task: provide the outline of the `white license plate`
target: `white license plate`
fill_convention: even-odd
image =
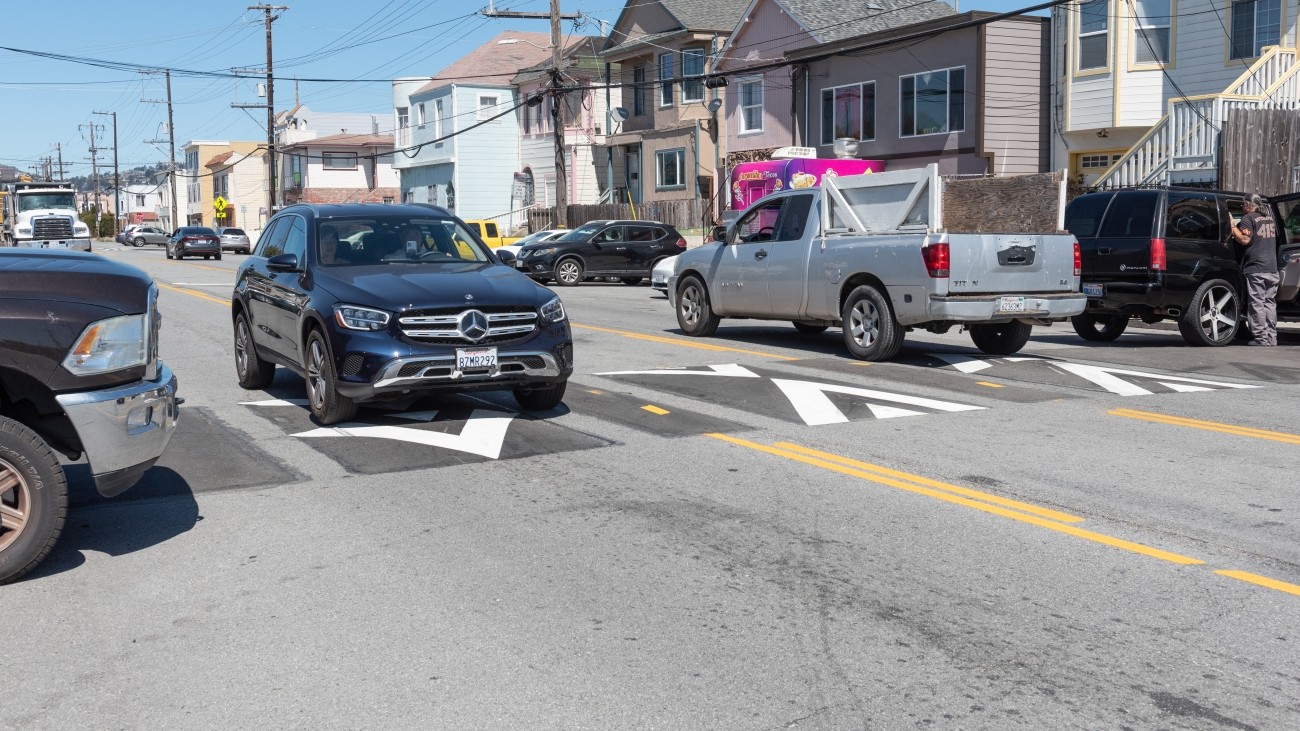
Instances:
[[[462,371],[469,370],[485,370],[494,367],[497,361],[497,349],[493,347],[486,347],[482,348],[457,349],[457,369]]]
[[[997,311],[1000,312],[1025,312],[1025,297],[999,297]]]
[[[68,248],[69,244],[65,242],[59,241],[52,241],[47,244],[47,248]]]
[[[1090,284],[1083,284],[1082,288],[1082,292],[1085,296],[1095,298],[1100,298],[1104,296],[1104,285],[1099,283],[1094,283]]]

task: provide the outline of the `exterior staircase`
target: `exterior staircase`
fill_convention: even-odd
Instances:
[[[1222,93],[1173,99],[1169,100],[1167,113],[1131,148],[1093,184],[1099,188],[1127,187],[1139,185],[1213,181],[1217,175],[1218,164],[1219,132],[1230,111],[1238,109],[1300,109],[1300,69],[1296,49],[1271,46],[1264,49],[1263,55]]]

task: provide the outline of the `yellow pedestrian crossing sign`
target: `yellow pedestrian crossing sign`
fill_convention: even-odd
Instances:
[[[214,201],[214,207],[216,211],[221,212],[227,208],[228,204],[227,200],[222,196],[217,196]]]

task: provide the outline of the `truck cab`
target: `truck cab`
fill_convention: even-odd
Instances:
[[[469,229],[475,233],[488,247],[493,249],[512,244],[519,241],[521,237],[509,237],[504,235],[497,222],[492,220],[466,220],[465,223]]]
[[[39,182],[18,182],[8,186],[4,197],[3,242],[4,246],[90,251],[92,247],[89,227],[79,219],[76,202],[76,192],[71,183]]]

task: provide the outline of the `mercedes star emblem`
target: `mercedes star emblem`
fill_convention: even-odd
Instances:
[[[479,310],[466,310],[459,318],[459,333],[466,339],[472,342],[476,342],[484,338],[488,334],[489,325],[487,316]]]

